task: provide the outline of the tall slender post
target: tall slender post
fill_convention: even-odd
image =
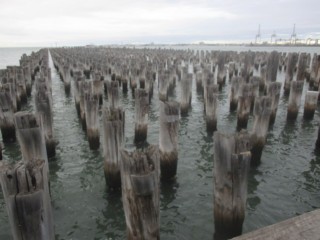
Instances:
[[[317,151],[319,151],[320,149],[320,126],[318,129],[318,134],[316,142],[316,146],[315,146]]]
[[[97,96],[99,101],[99,105],[102,105],[103,101],[103,91],[104,91],[103,89],[104,85],[102,80],[98,78],[99,79],[96,79],[91,82],[92,86],[92,90],[93,94]]]
[[[85,107],[85,97],[90,91],[91,90],[89,81],[82,81],[78,82],[80,83],[80,105],[79,103],[80,109],[80,118],[83,130],[86,130],[87,127],[86,122],[86,117],[85,112],[86,114]]]
[[[13,105],[9,94],[10,93],[1,91],[0,94],[0,125],[2,136],[4,142],[14,142],[16,139],[16,135],[14,123],[14,118]]]
[[[317,105],[319,93],[318,91],[307,91],[305,98],[304,111],[304,119],[313,119],[315,111],[317,107]]]
[[[243,82],[243,78],[242,77],[238,77],[234,76],[231,81],[230,96],[230,111],[233,111],[237,109],[239,96],[239,92],[240,86],[241,86]]]
[[[196,76],[196,88],[198,93],[201,93],[203,90],[203,84],[202,86],[203,79],[202,81],[203,75],[205,73],[198,71],[200,72],[197,72],[195,76]]]
[[[226,70],[225,66],[226,58],[226,52],[219,52],[217,66],[218,64],[217,81],[218,86],[219,84],[219,89],[221,90],[223,85],[225,85],[226,79]]]
[[[169,74],[170,73],[167,72],[159,74],[158,80],[159,92],[159,100],[162,101],[166,101],[168,98],[168,88]]]
[[[107,91],[109,106],[112,108],[118,108],[120,106],[119,93],[119,82],[115,81],[110,81],[112,82],[107,82]]]
[[[156,240],[160,239],[160,209],[159,204],[160,200],[159,189],[159,178],[160,174],[159,159],[159,151],[158,147],[152,145],[143,151],[139,151],[129,152],[125,150],[121,150],[121,155],[120,168],[121,172],[122,194],[123,205],[127,228],[127,239],[130,240],[138,239],[145,240]]]
[[[71,77],[70,70],[68,65],[64,65],[63,68],[63,79],[65,91],[66,94],[69,94],[70,93],[71,85]]]
[[[17,110],[17,101],[15,87],[12,83],[4,83],[0,85],[0,90],[1,92],[5,92],[9,94],[11,100],[13,113],[14,112],[18,111]]]
[[[319,78],[316,76],[320,76],[320,75],[318,75],[320,67],[320,55],[318,55],[315,53],[312,60],[311,69],[309,85],[309,89],[317,91],[319,88]]]
[[[78,115],[80,116],[81,112],[80,114],[80,102],[81,88],[82,82],[84,82],[85,81],[83,77],[79,76],[78,78],[77,76],[77,72],[75,72],[74,75],[75,76],[74,79],[74,89],[73,93],[74,95],[75,105]]]
[[[206,102],[208,90],[208,86],[212,85],[213,83],[214,85],[214,74],[207,71],[205,71],[204,74],[203,82],[203,86],[204,92],[203,91],[204,106],[204,110],[206,110]]]
[[[240,94],[238,102],[237,115],[237,130],[239,131],[243,128],[247,128],[247,125],[251,107],[252,101],[252,84],[242,84],[242,85],[240,88]]]
[[[304,82],[302,81],[292,81],[291,84],[291,88],[289,98],[287,114],[287,121],[292,121],[296,120],[301,102],[301,100],[303,89]]]
[[[271,110],[270,121],[270,125],[273,125],[275,121],[277,110],[279,102],[280,96],[281,87],[281,83],[279,82],[272,82],[268,84],[267,92],[267,96],[271,97]]]
[[[98,96],[93,94],[94,93],[87,93],[86,92],[84,101],[85,113],[86,128],[89,145],[90,149],[92,150],[96,150],[98,149],[100,145],[99,134],[99,100]]]
[[[247,148],[250,147],[250,139],[249,134],[243,132],[233,135],[226,135],[219,132],[215,132],[214,137],[214,168],[213,172],[214,180],[214,212],[215,232],[215,236],[220,239],[220,238],[227,239],[241,234],[243,221],[244,221],[247,196],[247,179],[250,166],[250,161],[251,155]]]
[[[212,133],[217,130],[217,117],[218,101],[218,97],[219,85],[215,84],[211,84],[211,85],[207,87],[207,95],[206,102],[205,107],[206,105],[206,112],[205,110],[206,116],[206,124],[207,132]]]
[[[249,82],[252,86],[252,93],[251,106],[251,110],[253,110],[254,106],[255,99],[259,97],[259,88],[261,80],[261,77],[256,76],[252,76],[252,78],[251,76]]]
[[[307,58],[307,54],[305,53],[300,53],[297,69],[297,78],[296,76],[297,81],[304,81],[306,77]]]
[[[260,68],[260,75],[261,79],[259,87],[259,91],[263,92],[264,91],[266,86],[268,82],[267,81],[267,66],[264,66]]]
[[[149,97],[147,91],[144,89],[136,89],[135,92],[135,137],[134,139],[135,143],[141,143],[145,141],[146,141],[147,137],[148,127],[148,121],[149,101]]]
[[[294,74],[294,70],[296,66],[298,59],[298,54],[296,53],[289,53],[288,55],[286,71],[285,77],[284,90],[284,94],[289,95],[291,86],[291,83],[293,79]]]
[[[5,164],[0,167],[0,180],[8,214],[13,239],[18,240],[30,239],[49,240],[53,240],[55,239],[53,218],[49,192],[48,178],[44,160],[34,160],[34,159],[26,163],[20,162],[13,166]]]
[[[43,130],[39,116],[31,113],[25,112],[17,112],[15,115],[15,125],[17,136],[21,150],[22,160],[26,163],[34,159],[45,159],[45,166],[48,172],[49,171],[47,154]]]
[[[24,77],[26,84],[26,88],[27,96],[30,97],[31,95],[32,87],[32,83],[31,74],[30,67],[27,65],[23,67],[23,71]]]
[[[270,120],[272,101],[271,97],[267,96],[262,96],[264,97],[256,98],[254,108],[254,120],[252,132],[252,147],[251,152],[252,156],[251,161],[251,165],[255,166],[259,164],[260,162],[263,149],[266,142],[267,134]]]
[[[16,83],[17,95],[21,102],[23,104],[27,103],[27,95],[26,84],[24,79],[22,70],[18,70],[20,71],[17,74]]]
[[[277,80],[277,74],[279,63],[280,56],[278,52],[277,51],[273,51],[268,55],[267,64],[266,77],[266,81],[267,83],[274,82]]]
[[[35,101],[36,111],[38,113],[42,123],[46,146],[47,152],[48,157],[52,157],[55,156],[55,152],[56,144],[55,140],[53,138],[53,121],[52,104],[51,95],[52,94],[47,91],[40,91],[36,93]]]
[[[124,143],[124,135],[125,117],[125,113],[122,109],[104,108],[103,111],[103,129],[104,127],[103,136],[104,141],[103,144],[104,166],[104,171],[106,182],[109,188],[114,189],[118,189],[121,185],[120,170],[119,163],[120,165],[120,150]]]
[[[180,107],[178,102],[164,102],[160,101],[160,115],[159,120],[160,120],[159,143],[160,154],[161,170],[161,178],[164,180],[169,180],[175,177],[177,171],[178,155],[178,133],[179,123]]]
[[[192,91],[192,82],[193,74],[189,73],[188,73],[184,75],[184,76],[181,80],[181,99],[180,108],[181,114],[187,114],[189,109],[191,106],[192,94],[191,89]]]
[[[230,81],[235,74],[236,69],[236,65],[235,62],[229,62],[228,65],[229,80]]]

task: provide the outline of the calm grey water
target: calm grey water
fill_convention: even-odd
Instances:
[[[52,70],[54,125],[55,138],[60,142],[57,148],[57,156],[50,161],[50,182],[56,234],[56,239],[125,239],[125,223],[120,194],[111,193],[107,191],[103,173],[103,163],[102,150],[90,151],[86,137],[76,112],[73,96],[65,96],[64,87],[50,61]],[[243,231],[247,232],[315,209],[320,207],[320,155],[314,152],[320,114],[318,108],[313,121],[304,121],[302,117],[303,110],[301,106],[297,121],[293,124],[286,124],[287,99],[281,94],[280,102],[275,124],[269,131],[267,144],[263,153],[261,165],[250,171],[247,208]],[[176,183],[168,186],[161,186],[161,239],[212,239],[214,230],[213,211],[213,146],[212,136],[206,134],[202,97],[195,92],[195,81],[192,93],[192,108],[188,117],[181,117],[179,135],[179,157],[177,178]],[[229,102],[228,97],[229,87],[227,84],[220,95],[218,125],[219,131],[234,132],[236,128],[236,115],[228,112]],[[156,93],[151,103],[149,115],[148,143],[158,144],[159,129],[158,114],[159,107]],[[134,110],[134,101],[130,93],[121,97],[121,101],[126,111],[126,144],[133,144],[134,128],[133,122]],[[0,49],[0,67],[16,64],[22,53],[26,52],[30,53],[30,49]],[[0,239],[11,239],[10,228],[2,194],[0,192]],[[14,144],[4,146],[4,159],[12,162],[20,160],[19,146]],[[320,53],[320,48],[285,48],[278,51],[303,51]],[[25,110],[34,110],[34,99],[30,98]],[[172,99],[179,99],[180,93],[178,85]],[[278,81],[283,81],[285,73],[278,73]],[[260,48],[259,51],[270,51],[272,48]],[[231,50],[243,51],[242,46]],[[252,126],[252,116],[248,128]],[[303,93],[308,87],[306,82]],[[304,94],[301,100],[303,106]],[[3,51],[7,57],[3,58]]]

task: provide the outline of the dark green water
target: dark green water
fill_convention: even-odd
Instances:
[[[52,65],[54,128],[55,138],[60,142],[57,148],[57,156],[49,162],[52,202],[57,239],[125,239],[125,223],[120,194],[111,193],[107,191],[102,168],[103,164],[102,149],[91,152],[76,112],[73,96],[65,96],[64,87]],[[320,207],[320,156],[313,151],[316,139],[319,120],[319,108],[312,121],[304,121],[302,117],[304,98],[303,94],[301,106],[297,121],[293,124],[286,124],[287,99],[281,94],[280,102],[275,124],[269,131],[267,144],[263,153],[261,165],[250,171],[246,217],[243,228],[247,232],[274,223]],[[214,230],[213,211],[213,146],[212,136],[207,135],[205,126],[202,97],[196,93],[194,81],[192,95],[192,108],[188,117],[181,117],[179,135],[179,157],[177,178],[176,183],[168,186],[161,186],[161,201],[160,205],[161,223],[161,239],[212,239]],[[236,114],[229,114],[228,85],[221,91],[219,106],[218,129],[224,132],[234,132],[236,128]],[[129,91],[129,95],[121,95],[121,102],[126,111],[126,144],[132,144],[134,135],[134,101]],[[156,92],[151,104],[149,115],[148,142],[152,144],[158,144],[159,129],[158,114],[159,107]],[[0,239],[10,239],[10,228],[2,194],[0,192]],[[18,144],[5,145],[3,154],[5,159],[14,162],[20,159]],[[26,109],[31,110],[35,108],[32,97]],[[180,93],[178,84],[173,99],[179,99]],[[285,73],[278,73],[278,81],[283,81]],[[252,125],[252,116],[249,121],[248,130]],[[304,85],[304,93],[307,89],[307,84]]]

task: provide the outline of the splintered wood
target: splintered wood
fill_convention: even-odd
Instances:
[[[214,137],[214,167],[213,171],[214,181],[214,210],[215,232],[215,237],[224,239],[240,235],[242,231],[242,225],[244,220],[245,214],[247,195],[247,179],[250,166],[251,153],[250,152],[250,138],[249,134],[245,132],[241,132],[234,135],[226,135],[219,132],[215,132]]]
[[[159,204],[160,200],[159,189],[160,168],[159,151],[158,147],[152,145],[144,150],[137,150],[133,152],[129,152],[125,150],[121,150],[121,159],[120,164],[123,204],[127,228],[127,240],[133,240],[137,239],[146,240],[156,240],[160,239],[160,208]]]
[[[49,191],[48,178],[44,160],[32,159],[26,163],[21,161],[13,166],[6,164],[0,165],[0,180],[4,197],[6,203],[12,235],[15,240],[35,239],[44,240],[48,239],[52,240],[55,239],[54,230],[54,226]]]

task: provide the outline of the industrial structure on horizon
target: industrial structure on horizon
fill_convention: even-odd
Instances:
[[[320,45],[320,39],[314,38],[299,39],[297,36],[296,29],[296,24],[293,25],[293,29],[290,38],[287,39],[283,38],[277,38],[276,32],[274,31],[271,36],[270,41],[262,41],[261,38],[260,23],[258,26],[258,31],[256,35],[255,36],[255,40],[254,44],[257,45]]]

